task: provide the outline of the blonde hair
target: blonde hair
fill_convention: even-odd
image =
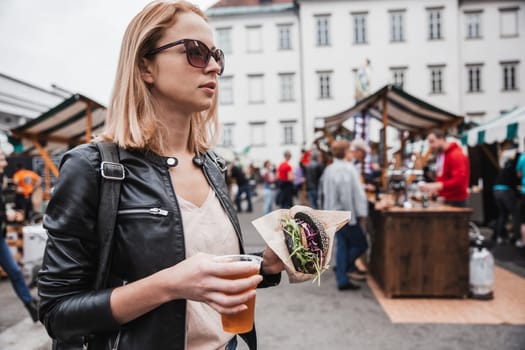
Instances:
[[[166,30],[174,25],[180,13],[192,12],[207,20],[206,16],[197,6],[185,1],[154,1],[146,6],[142,11],[135,16],[126,29],[122,43],[115,82],[106,121],[106,127],[100,138],[114,142],[124,148],[151,150],[160,154],[166,154],[167,127],[163,127],[162,122],[157,116],[155,101],[147,84],[141,77],[143,58],[147,52],[154,49]],[[218,126],[217,111],[217,94],[215,94],[212,104],[208,110],[194,113],[191,118],[188,145],[188,150],[204,153],[215,139],[215,132]]]

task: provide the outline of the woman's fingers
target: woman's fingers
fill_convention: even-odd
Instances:
[[[246,303],[250,300],[255,297],[256,293],[255,290],[251,290],[238,294],[231,295],[218,292],[208,294],[207,304],[211,306],[217,310],[221,309],[220,313],[234,313],[245,310],[247,308]]]
[[[226,277],[231,276],[247,276],[257,274],[259,270],[259,265],[245,262],[215,262],[212,264],[210,264],[211,273],[216,276]]]
[[[234,280],[219,278],[213,278],[208,285],[208,289],[213,292],[218,292],[232,294],[239,294],[247,290],[251,289],[255,289],[258,284],[262,281],[262,276],[258,275],[254,275],[247,278],[238,279]]]
[[[209,302],[208,305],[210,306],[219,313],[222,314],[235,314],[239,312],[243,311],[247,309],[247,305],[241,305],[231,308],[226,308],[212,302]]]

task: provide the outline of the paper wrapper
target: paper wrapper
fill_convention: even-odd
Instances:
[[[329,239],[329,243],[324,270],[328,268],[332,254],[333,245],[335,233],[349,221],[352,213],[348,211],[337,211],[315,210],[305,206],[295,206],[290,209],[282,209],[274,211],[251,222],[267,244],[283,262],[289,278],[290,283],[297,283],[306,281],[315,278],[316,274],[307,274],[296,271],[285,243],[285,236],[280,224],[281,218],[288,216],[292,218],[298,211],[309,212],[319,220],[324,227]]]

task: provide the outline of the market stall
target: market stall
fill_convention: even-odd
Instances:
[[[471,209],[450,207],[445,205],[433,204],[428,209],[415,206],[409,209],[396,207],[371,211],[370,218],[374,226],[374,231],[370,262],[370,272],[387,297],[425,296],[434,297],[467,297],[469,290],[469,248],[468,225]]]
[[[50,194],[51,182],[52,177],[58,177],[57,163],[60,155],[72,147],[90,141],[93,135],[101,131],[105,121],[106,108],[100,104],[80,94],[75,94],[39,116],[23,125],[10,130],[9,141],[14,145],[14,154],[32,156],[44,160],[33,164],[43,164],[43,169],[32,169],[44,176],[45,185],[43,199],[47,200]],[[22,266],[24,273],[30,279],[34,279],[41,262],[46,242],[46,233],[41,224],[20,221],[16,223],[11,223],[6,229],[8,233],[6,241],[11,249],[15,258]]]
[[[398,180],[404,184],[397,190],[404,193],[404,201],[391,200],[390,193],[381,196],[381,201],[389,197],[389,202],[372,203],[370,216],[372,245],[370,263],[370,272],[388,297],[395,296],[446,296],[463,297],[468,294],[468,223],[471,211],[432,203],[429,207],[423,208],[421,202],[414,202],[407,192],[409,184],[416,174],[412,168],[410,172],[403,170],[396,172],[387,170],[387,150],[391,141],[387,136],[387,127],[398,130],[401,143],[401,153],[408,139],[423,138],[430,129],[452,130],[462,122],[463,118],[425,102],[392,85],[387,85],[373,94],[363,99],[347,110],[324,118],[324,126],[318,129],[328,138],[335,137],[335,133],[345,121],[358,115],[367,115],[381,122],[380,152],[383,169],[383,189],[386,193],[393,187],[388,185],[391,180]],[[420,159],[419,167],[429,158],[429,152]]]
[[[445,130],[451,129],[457,126],[463,121],[463,117],[447,112],[416,97],[393,85],[386,85],[371,95],[357,102],[353,107],[338,113],[323,118],[323,125],[316,128],[316,131],[321,131],[328,138],[332,137],[345,121],[358,115],[368,115],[381,122],[382,126],[380,141],[381,147],[381,163],[385,166],[388,162],[387,151],[389,144],[387,128],[393,128],[399,131],[402,147],[407,140],[423,135],[428,131],[434,128]]]

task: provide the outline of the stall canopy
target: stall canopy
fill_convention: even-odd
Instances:
[[[411,95],[399,88],[393,85],[386,85],[375,93],[361,100],[349,109],[334,115],[330,116],[324,118],[324,128],[319,129],[331,130],[340,125],[346,120],[366,111],[374,118],[379,120],[399,130],[411,132],[415,134],[421,134],[430,129],[435,128],[447,129],[451,127],[456,126],[462,122],[463,118],[434,106],[419,99]]]
[[[32,120],[23,125],[10,130],[12,139],[15,147],[15,152],[30,155],[38,155],[43,158],[46,166],[46,170],[51,170],[54,176],[58,176],[58,170],[52,161],[50,156],[61,153],[76,145],[91,141],[92,135],[102,130],[105,122],[106,108],[100,104],[80,94],[74,94],[56,106]]]
[[[518,108],[480,126],[470,129],[462,134],[462,143],[471,147],[485,143],[490,144],[497,142],[502,142],[506,140],[521,140],[525,135],[525,105]]]

